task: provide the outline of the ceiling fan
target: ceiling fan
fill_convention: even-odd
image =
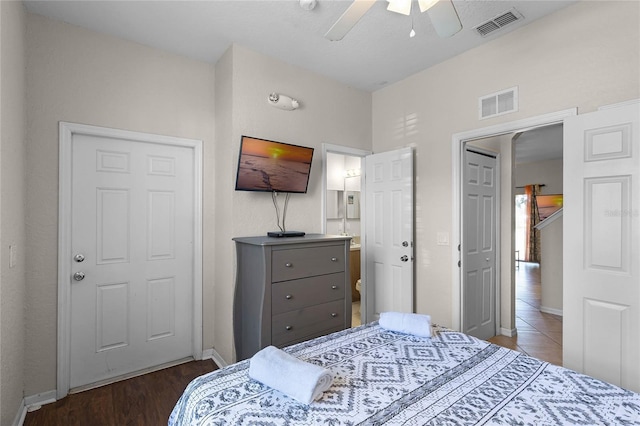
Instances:
[[[451,0],[418,0],[419,7],[421,12],[427,12],[436,31],[440,37],[449,37],[455,34],[463,28],[454,6]],[[351,4],[325,35],[326,38],[333,41],[341,40],[356,24],[360,19],[376,2],[376,0],[354,0]],[[406,15],[410,15],[413,0],[387,0],[389,3],[387,10]]]

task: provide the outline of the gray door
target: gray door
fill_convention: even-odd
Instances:
[[[482,153],[475,152],[465,149],[465,165],[463,173],[464,190],[463,205],[463,241],[461,249],[463,254],[462,268],[463,278],[463,332],[482,339],[487,339],[496,335],[496,230],[497,188],[496,158]]]

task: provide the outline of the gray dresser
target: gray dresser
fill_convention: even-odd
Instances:
[[[281,347],[351,327],[351,294],[349,265],[350,237],[310,234],[303,237],[272,238],[268,237],[242,237],[234,238],[237,256],[237,269],[233,316],[234,341],[238,360],[249,358],[262,348],[271,345]]]

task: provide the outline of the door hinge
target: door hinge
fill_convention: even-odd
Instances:
[[[461,263],[460,259],[457,263],[457,264],[460,269],[461,265]]]

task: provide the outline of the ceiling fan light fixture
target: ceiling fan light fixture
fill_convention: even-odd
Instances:
[[[409,16],[411,12],[412,0],[387,0],[389,3],[387,10],[405,15]]]
[[[418,0],[419,6],[421,12],[425,12],[426,11],[435,5],[438,1],[439,0]]]
[[[433,7],[427,11],[436,32],[439,36],[444,38],[452,36],[461,30],[463,27],[456,10],[451,0],[439,0],[434,7]]]

